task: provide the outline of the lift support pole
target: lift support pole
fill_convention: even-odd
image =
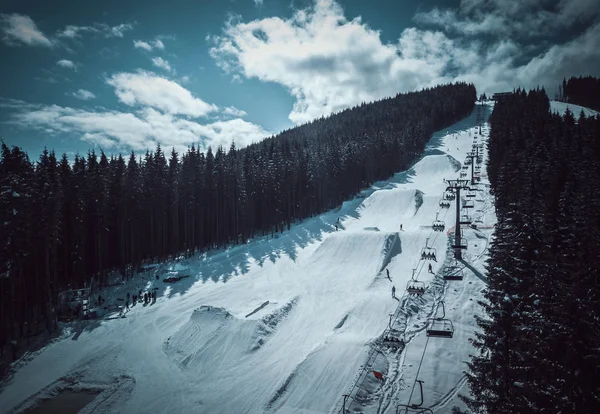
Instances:
[[[461,232],[460,209],[460,189],[469,189],[468,184],[469,180],[464,180],[458,179],[456,180],[447,180],[448,186],[446,191],[453,191],[456,195],[456,214],[455,237],[455,241],[453,246],[456,259],[462,259],[462,249],[467,247],[461,245]]]

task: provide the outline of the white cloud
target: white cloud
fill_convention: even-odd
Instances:
[[[95,23],[90,26],[84,26],[68,25],[61,31],[57,32],[57,37],[73,39],[81,37],[81,33],[87,32],[92,33],[102,33],[106,38],[115,37],[123,38],[126,31],[133,30],[133,24],[129,23],[123,23],[115,26],[111,26],[105,23]]]
[[[158,67],[170,72],[172,69],[168,61],[160,57],[155,57],[157,58],[153,58],[152,61],[154,66]]]
[[[143,49],[148,51],[152,51],[153,48],[152,47],[149,43],[142,41],[138,40],[134,40],[133,43],[134,43],[134,47],[137,48]]]
[[[53,42],[40,31],[33,20],[28,16],[14,13],[12,14],[0,14],[0,23],[2,27],[3,39],[6,44],[13,46],[21,44],[24,44],[32,46],[44,46],[49,47],[53,46]]]
[[[164,44],[160,39],[157,39],[151,42],[154,47],[161,50],[165,49],[165,45]]]
[[[87,32],[91,32],[95,33],[100,30],[96,28],[91,26],[82,26],[68,25],[63,30],[58,32],[57,35],[58,37],[62,37],[74,39],[74,38],[81,37],[80,33]]]
[[[0,100],[0,107],[5,103],[8,108],[17,111],[11,114],[11,122],[19,126],[44,130],[50,129],[58,133],[77,135],[83,140],[99,145],[104,148],[112,148],[124,151],[131,149],[141,151],[154,148],[157,142],[165,148],[175,147],[178,151],[183,151],[192,144],[201,144],[201,149],[205,150],[209,145],[215,148],[220,145],[228,148],[233,140],[239,148],[261,140],[272,134],[259,126],[240,119],[235,119],[201,124],[169,114],[162,113],[152,108],[147,107],[132,113],[113,111],[94,112],[54,105],[33,105],[14,100]]]
[[[247,115],[248,114],[244,111],[239,109],[232,106],[228,106],[230,107],[225,107],[222,111],[223,114],[238,117],[243,117]]]
[[[313,8],[297,11],[289,20],[273,17],[246,23],[228,24],[223,35],[212,38],[216,45],[210,51],[211,55],[224,70],[249,78],[255,77],[263,81],[275,82],[286,86],[296,100],[289,118],[293,121],[299,123],[364,102],[382,98],[391,95],[400,90],[408,90],[430,85],[439,78],[439,73],[447,64],[450,58],[445,56],[443,50],[436,51],[435,56],[421,53],[416,48],[431,45],[437,48],[436,42],[449,43],[443,35],[432,33],[420,40],[412,30],[404,33],[405,42],[397,45],[383,44],[377,31],[371,29],[361,22],[360,18],[349,21],[344,17],[341,7],[331,0],[318,0]]]
[[[438,22],[459,21],[442,25],[447,32],[411,27],[404,29],[396,43],[382,43],[379,32],[370,28],[358,17],[348,21],[341,8],[334,0],[316,0],[314,6],[303,10],[297,10],[291,18],[272,17],[246,22],[234,18],[225,25],[222,35],[209,37],[213,45],[209,53],[221,68],[232,75],[232,81],[246,77],[284,85],[296,100],[289,117],[293,122],[300,123],[359,104],[403,92],[457,80],[472,81],[480,91],[512,90],[516,86],[533,87],[561,80],[568,68],[574,70],[570,74],[586,73],[600,75],[600,68],[597,64],[599,37],[593,27],[572,41],[550,48],[543,39],[535,44],[524,43],[518,38],[507,35],[516,31],[524,32],[526,26],[511,29],[507,24],[525,24],[532,18],[532,34],[541,22],[549,19],[537,5],[541,1],[547,5],[549,0],[526,0],[522,2],[508,2],[501,0],[462,0],[463,15],[474,17],[462,19],[462,14],[435,9],[429,14],[420,14],[417,20],[423,21],[425,15]],[[580,22],[592,6],[591,0],[561,0],[558,8],[571,17],[561,17],[563,22]],[[483,32],[496,35],[484,41],[466,36]],[[536,59],[527,56],[535,46],[543,52]],[[457,36],[454,27],[461,27]],[[490,9],[498,12],[485,14]]]
[[[64,68],[67,68],[76,70],[76,66],[75,63],[70,60],[64,59],[62,59],[58,61],[57,60],[56,64]]]
[[[119,73],[114,75],[107,79],[107,83],[115,88],[115,92],[120,101],[129,106],[139,105],[150,106],[171,114],[180,114],[195,117],[203,116],[207,114],[218,110],[217,105],[209,104],[198,98],[194,97],[190,91],[184,88],[175,82],[147,71],[141,71],[137,73]]]
[[[147,51],[152,51],[154,48],[158,49],[163,50],[166,48],[165,47],[164,43],[158,38],[154,40],[149,42],[138,40],[134,40],[134,47],[143,49]]]
[[[128,23],[110,27],[107,31],[107,37],[117,37],[121,38],[123,37],[125,32],[133,29],[133,25],[129,23]]]
[[[82,100],[88,100],[95,99],[96,96],[91,92],[83,89],[80,89],[76,92],[72,93],[72,96]]]

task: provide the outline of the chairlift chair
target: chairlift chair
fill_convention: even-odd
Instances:
[[[444,280],[448,280],[452,281],[457,280],[463,280],[464,276],[464,274],[463,269],[457,266],[448,266],[450,267],[445,267],[443,270],[443,276]]]
[[[419,383],[420,391],[420,403],[416,404],[410,404],[400,404],[396,406],[396,414],[433,414],[432,410],[426,407],[422,407],[424,401],[423,396],[423,387],[422,385],[423,381],[416,379],[415,382]]]
[[[453,324],[451,320],[445,318],[445,306],[443,301],[440,301],[436,310],[436,315],[440,305],[442,306],[442,317],[435,317],[431,319],[428,326],[426,330],[426,335],[429,337],[436,337],[453,338],[454,328]]]
[[[436,249],[435,248],[427,247],[426,243],[426,247],[423,248],[421,252],[421,259],[427,259],[437,261]]]
[[[475,191],[471,190],[466,192],[466,197],[471,198],[477,197],[476,196]]]
[[[443,232],[445,228],[445,225],[444,221],[438,219],[438,215],[436,212],[436,219],[433,221],[432,226],[432,227],[434,231]]]
[[[468,245],[467,241],[466,239],[461,237],[459,245],[452,244],[451,247],[451,248],[456,249],[467,249]]]
[[[406,290],[409,294],[413,294],[420,295],[424,294],[425,288],[425,283],[416,279],[415,276],[416,269],[413,269],[411,279],[407,284]]]
[[[472,217],[466,214],[464,214],[460,216],[460,222],[458,222],[462,225],[463,224],[470,225],[472,222]]]
[[[402,338],[398,335],[391,334],[391,332],[385,333],[384,331],[384,334],[381,339],[381,346],[386,347],[402,350],[405,346],[405,342],[403,338]]]
[[[425,290],[425,283],[421,281],[415,280],[410,280],[407,285],[406,290],[409,294],[421,295],[424,294]]]
[[[440,199],[439,206],[443,208],[448,208],[450,207],[450,203],[449,201],[441,200]]]
[[[461,172],[460,175],[461,179],[462,178],[467,176],[467,173],[463,172]]]
[[[474,202],[470,200],[465,200],[462,206],[462,208],[468,209],[470,208],[474,208]]]
[[[449,191],[446,191],[444,195],[444,198],[451,201],[455,199],[455,197],[456,197],[454,193]]]

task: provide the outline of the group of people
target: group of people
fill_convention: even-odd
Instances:
[[[431,252],[423,252],[421,256],[422,259],[429,259],[433,260],[437,262],[435,253]]]
[[[412,293],[423,294],[425,290],[425,287],[412,286],[414,287],[410,287],[406,290],[410,293]]]
[[[125,306],[129,311],[129,303],[130,297],[132,300],[132,306],[139,302],[137,301],[142,301],[145,305],[151,302],[155,302],[156,300],[156,291],[154,290],[151,292],[144,292],[142,296],[142,292],[141,288],[136,296],[136,294],[132,295],[128,292],[126,296],[127,297]]]

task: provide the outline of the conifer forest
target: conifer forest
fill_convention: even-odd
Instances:
[[[468,379],[473,398],[468,405],[476,412],[499,413],[591,413],[600,411],[598,380],[600,373],[600,220],[600,117],[588,117],[567,111],[564,117],[550,112],[550,104],[544,90],[518,91],[510,97],[496,104],[490,119],[491,127],[488,172],[498,220],[487,266],[489,283],[483,304],[487,315],[477,321],[482,331],[472,342],[482,352],[469,363]]]
[[[55,330],[57,296],[61,290],[106,285],[110,272],[119,272],[123,279],[131,278],[142,263],[244,242],[256,236],[271,235],[289,228],[291,224],[333,208],[373,182],[405,169],[419,157],[433,132],[459,121],[473,110],[477,92],[472,84],[455,83],[361,105],[286,131],[245,148],[209,149],[204,153],[192,146],[184,155],[158,147],[153,153],[111,156],[91,151],[72,160],[48,150],[34,161],[18,147],[10,148],[3,143],[0,161],[0,213],[2,230],[0,244],[0,349],[4,352],[11,342],[26,344],[40,333]]]

